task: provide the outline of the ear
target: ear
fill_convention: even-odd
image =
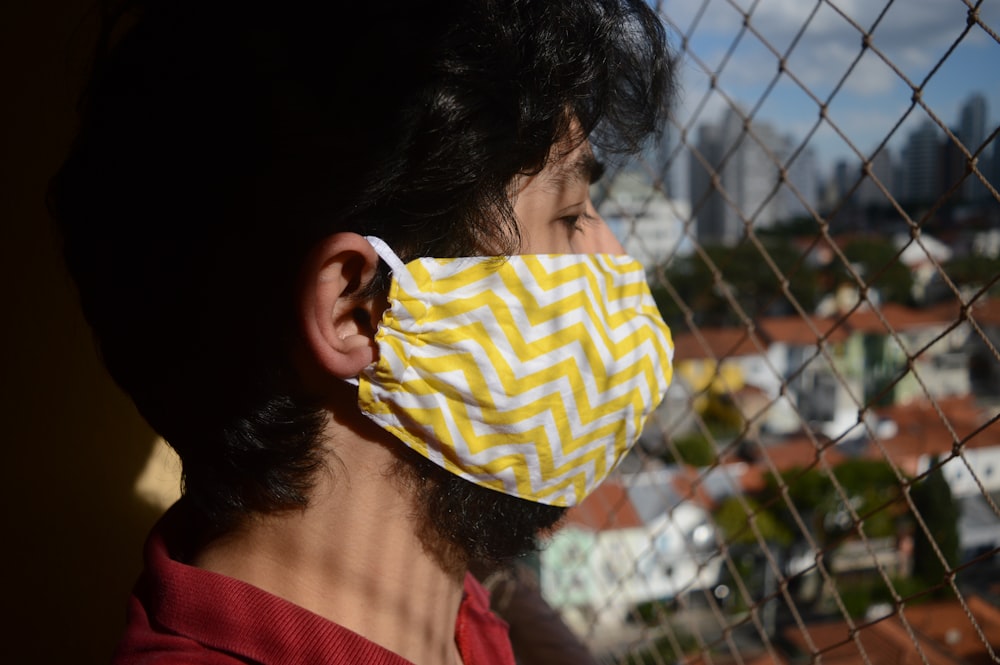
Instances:
[[[385,307],[384,300],[372,298],[359,298],[358,293],[377,273],[379,258],[371,244],[362,236],[352,233],[337,233],[324,239],[310,252],[303,270],[299,299],[299,314],[307,348],[312,358],[322,371],[341,379],[357,376],[363,368],[375,361],[377,355],[374,334]]]

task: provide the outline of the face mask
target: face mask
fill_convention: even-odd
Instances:
[[[672,340],[651,296],[641,264],[624,255],[517,255],[509,257],[423,258],[404,264],[381,239],[367,238],[393,271],[388,303],[375,338],[380,356],[358,378],[360,408],[366,415],[416,451],[452,473],[484,487],[535,502],[559,506],[576,505],[609,474],[638,438],[648,414],[663,398],[671,378]]]

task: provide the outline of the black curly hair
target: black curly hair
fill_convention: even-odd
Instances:
[[[184,463],[185,495],[220,525],[250,511],[270,511],[304,505],[318,464],[323,411],[304,393],[292,368],[290,350],[299,333],[292,308],[302,257],[318,240],[337,231],[381,235],[404,258],[514,252],[519,242],[509,191],[514,176],[539,171],[575,122],[603,156],[636,152],[663,125],[673,79],[663,26],[644,0],[419,0],[339,3],[298,0],[138,0],[111,8],[82,108],[79,137],[50,189],[50,206],[63,239],[64,253],[107,368],[153,427],[178,451]]]

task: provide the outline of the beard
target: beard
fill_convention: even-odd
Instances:
[[[393,465],[396,476],[411,488],[414,499],[414,514],[423,546],[447,571],[463,572],[471,565],[480,570],[491,570],[538,549],[538,537],[551,531],[568,509],[525,500],[477,485],[452,474],[406,447],[406,454]]]

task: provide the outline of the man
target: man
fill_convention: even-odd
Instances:
[[[470,561],[502,562],[532,548],[536,538],[612,470],[667,387],[670,343],[642,280],[592,206],[588,186],[600,169],[594,156],[634,152],[660,126],[671,82],[662,26],[642,0],[446,0],[375,3],[148,0],[109,11],[76,145],[53,184],[51,201],[83,307],[109,371],[184,462],[184,495],[149,537],[145,571],[130,602],[128,628],[116,658],[118,663],[512,663],[504,625],[489,613],[484,589],[466,574]],[[542,307],[547,293],[575,293]],[[577,307],[573,326],[560,312]]]

